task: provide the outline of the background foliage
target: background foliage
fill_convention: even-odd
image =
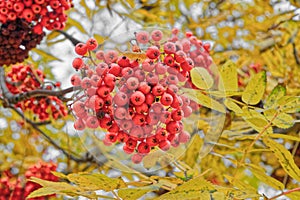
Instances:
[[[203,157],[199,152],[205,140],[198,134],[194,134],[186,151],[177,159],[159,170],[150,172],[137,170],[122,164],[109,155],[105,155],[106,150],[99,146],[93,149],[87,149],[83,143],[89,142],[82,133],[80,138],[72,128],[74,119],[71,114],[57,120],[52,118],[48,123],[38,124],[37,120],[33,119],[30,113],[25,114],[4,104],[2,98],[0,110],[0,172],[9,171],[16,177],[21,177],[30,166],[40,160],[58,162],[58,170],[53,174],[60,178],[60,182],[51,182],[34,178],[30,179],[43,187],[30,195],[34,197],[50,194],[59,194],[55,198],[83,196],[92,199],[136,199],[140,197],[162,199],[236,199],[257,198],[275,199],[279,196],[285,195],[291,199],[300,199],[300,149],[299,145],[300,139],[299,111],[300,107],[300,25],[298,16],[300,4],[299,0],[292,0],[288,2],[274,1],[247,1],[211,0],[198,2],[173,0],[169,1],[94,1],[84,0],[78,2],[74,1],[75,7],[68,12],[69,17],[64,31],[49,32],[40,46],[31,52],[31,57],[25,61],[44,71],[48,80],[67,80],[69,74],[75,72],[71,68],[71,62],[75,55],[73,51],[74,45],[79,41],[84,41],[93,36],[100,43],[123,32],[151,26],[164,27],[177,27],[182,31],[191,31],[205,41],[211,42],[212,46],[211,54],[224,82],[225,93],[210,93],[209,102],[222,97],[224,101],[217,105],[211,103],[205,104],[201,95],[192,97],[208,108],[204,108],[192,120],[198,124],[196,130],[188,130],[192,133],[201,130],[204,135],[213,127],[202,119],[209,117],[211,109],[225,112],[225,121],[221,136],[210,153]],[[164,164],[173,158],[157,155],[144,161],[144,168],[150,168],[157,163]],[[69,86],[70,82],[62,81],[62,88]],[[101,161],[92,158],[96,154]]]

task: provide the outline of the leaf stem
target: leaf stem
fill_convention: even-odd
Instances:
[[[296,188],[295,188],[281,193],[277,195],[270,198],[268,199],[270,200],[274,200],[281,196],[285,195],[298,191],[300,191],[300,187]]]

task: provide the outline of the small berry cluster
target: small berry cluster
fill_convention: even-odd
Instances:
[[[72,0],[0,0],[0,66],[14,64],[18,62],[21,62],[28,57],[28,52],[43,40],[44,34],[43,29],[44,27],[49,30],[56,29],[60,30],[64,28],[67,17],[64,11],[72,7]]]
[[[20,176],[17,178],[14,176],[8,171],[7,172],[2,174],[0,181],[0,200],[15,199],[21,200],[26,199],[26,198],[29,194],[35,190],[36,190],[41,187],[41,186],[33,182],[27,181],[25,184],[25,178],[28,179],[31,177],[35,177],[46,180],[51,181],[58,181],[58,177],[54,176],[51,172],[52,171],[56,171],[57,166],[53,163],[47,163],[41,162],[37,164],[32,166],[25,172],[25,176],[24,178]],[[49,196],[44,196],[46,197],[32,198],[35,200],[43,200],[48,199]]]
[[[16,20],[4,23],[0,28],[0,66],[5,65],[14,64],[18,62],[21,62],[27,58],[28,58],[28,54],[30,50],[40,43],[43,38],[45,34],[44,33],[40,34],[34,33],[32,27],[30,27],[29,23],[22,19],[16,19]]]
[[[247,85],[247,81],[250,79],[251,75],[251,74],[255,74],[259,73],[263,69],[261,64],[259,63],[253,63],[248,66],[244,68],[243,68],[239,71],[238,78],[238,85],[241,87],[245,87]]]
[[[53,86],[49,85],[45,86],[44,82],[45,76],[41,70],[37,69],[33,69],[32,66],[20,64],[21,65],[16,65],[12,66],[11,70],[7,74],[7,79],[6,84],[9,91],[13,94],[18,94],[30,91],[37,89],[45,89],[52,90],[58,84],[53,84]],[[33,112],[35,116],[36,116],[42,121],[50,119],[50,112],[54,119],[67,115],[67,110],[61,100],[54,96],[48,96],[46,97],[33,97],[26,100],[18,102],[15,106],[20,108],[23,110],[29,110]]]
[[[129,154],[134,153],[131,158],[134,163],[138,163],[153,149],[157,147],[166,152],[171,146],[176,147],[181,143],[187,143],[191,135],[184,130],[182,119],[189,116],[200,106],[179,92],[181,87],[192,87],[190,76],[190,70],[195,66],[201,66],[208,69],[212,61],[209,55],[209,46],[203,43],[189,32],[186,33],[184,38],[179,38],[177,29],[173,29],[171,38],[164,40],[164,33],[160,30],[155,30],[150,33],[144,30],[134,34],[137,45],[133,46],[131,52],[120,52],[115,50],[97,51],[95,55],[98,62],[97,64],[91,56],[84,56],[90,51],[97,49],[97,41],[89,39],[86,44],[80,42],[75,48],[75,52],[82,57],[78,57],[73,60],[73,67],[77,70],[81,70],[83,78],[76,74],[72,76],[71,81],[73,85],[79,85],[84,89],[85,95],[75,101],[72,108],[76,117],[74,125],[75,129],[82,130],[86,127],[91,128],[101,128],[107,130],[103,143],[109,145],[117,142],[124,143],[123,150]],[[91,60],[90,64],[86,64],[85,59]],[[144,52],[139,48],[144,46]]]

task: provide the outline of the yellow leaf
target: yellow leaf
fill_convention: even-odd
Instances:
[[[264,136],[263,141],[268,148],[272,151],[277,158],[280,163],[282,167],[288,175],[297,181],[300,182],[300,170],[296,164],[292,155],[284,146]]]
[[[295,113],[300,112],[300,97],[292,96],[282,96],[278,101],[278,105],[280,106],[280,110],[283,112],[288,113]]]
[[[281,97],[285,96],[286,92],[286,88],[280,85],[277,85],[272,91],[268,97],[264,105],[264,108],[274,108],[278,105],[277,102]]]
[[[160,186],[158,183],[157,185],[153,185],[141,187],[133,188],[125,188],[118,190],[118,196],[122,198],[123,200],[127,200],[138,199],[147,193],[150,193],[148,192],[159,190]]]
[[[193,179],[192,179],[185,183],[177,187],[169,192],[162,195],[157,198],[155,198],[155,200],[159,200],[159,199],[163,200],[168,199],[186,199],[184,200],[193,199],[197,199],[199,200],[204,199],[202,200],[210,199],[210,194],[216,191],[214,185],[207,181],[202,178],[204,177],[197,177]]]
[[[48,42],[49,41],[59,36],[61,34],[57,31],[53,31],[46,36],[47,38],[47,44]]]
[[[235,114],[239,114],[243,113],[243,110],[239,107],[241,106],[239,106],[235,103],[233,99],[229,98],[226,98],[224,102],[225,106],[230,110],[232,110]]]
[[[263,71],[259,73],[254,75],[250,80],[245,89],[242,95],[242,99],[246,104],[253,105],[258,104],[262,98],[265,91],[266,83],[266,73],[267,72]]]
[[[286,129],[292,127],[294,124],[294,119],[291,115],[284,113],[280,112],[281,113],[276,113],[279,111],[277,111],[274,109],[270,109],[265,111],[264,110],[264,114],[269,121],[273,120],[272,121],[272,124],[280,128],[284,128]]]
[[[103,43],[105,40],[106,39],[101,36],[97,34],[94,34],[93,36],[97,41],[99,45]]]
[[[62,61],[62,60],[56,57],[49,53],[39,49],[35,48],[36,49],[31,50],[41,56],[44,61],[49,61],[47,62],[54,61]]]
[[[265,117],[265,116],[256,111],[250,109],[249,111],[246,107],[242,109],[244,111],[242,116],[245,121],[255,130],[259,133],[265,129],[265,128],[269,123]],[[269,127],[264,131],[269,134],[273,133],[272,127]]]
[[[181,158],[182,162],[183,161],[192,168],[195,164],[196,164],[199,153],[201,147],[203,142],[199,135],[197,134],[193,136],[188,147],[187,148],[185,153]]]
[[[193,100],[197,103],[203,106],[211,109],[214,110],[218,111],[222,113],[226,113],[226,109],[225,108],[222,104],[208,96],[203,94],[201,91],[197,90],[188,89],[184,89],[184,95]]]
[[[83,33],[87,34],[86,30],[85,29],[80,22],[79,22],[75,20],[70,17],[68,17],[67,24],[68,25],[69,25],[73,27],[77,27],[76,28]]]
[[[248,164],[249,167],[254,176],[256,176],[259,180],[272,187],[275,189],[279,190],[283,190],[285,186],[281,182],[274,178],[269,175],[267,175],[265,171],[260,167],[252,164]]]
[[[300,137],[290,136],[292,135],[280,134],[270,134],[272,135],[268,135],[272,138],[280,138],[284,139],[289,140],[300,142]]]
[[[195,67],[190,71],[192,83],[198,88],[201,89],[205,89],[205,90],[209,89],[213,86],[214,82],[214,81],[212,77],[206,69],[202,67]]]
[[[150,169],[150,168],[155,166],[160,158],[160,157],[165,153],[160,150],[156,150],[155,152],[152,152],[147,155],[143,158],[143,165],[146,169]]]
[[[237,91],[238,89],[238,82],[237,67],[235,63],[230,60],[229,60],[222,66],[221,66],[219,70],[220,74],[220,78],[218,86],[219,90],[224,91]]]
[[[79,174],[75,173],[67,175],[68,180],[74,183],[80,187],[81,188],[92,191],[98,190],[111,191],[115,189],[126,187],[126,186],[125,182],[121,179],[117,178],[110,178],[103,174],[98,174],[78,173]]]
[[[67,176],[64,174],[59,172],[53,171],[50,172],[53,174],[53,175],[62,179],[67,179]]]

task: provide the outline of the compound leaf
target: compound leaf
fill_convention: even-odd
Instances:
[[[191,76],[192,82],[197,88],[201,89],[205,89],[205,90],[209,89],[213,86],[214,82],[213,78],[212,77],[206,69],[202,67],[196,67],[192,69],[190,73],[191,73]]]

